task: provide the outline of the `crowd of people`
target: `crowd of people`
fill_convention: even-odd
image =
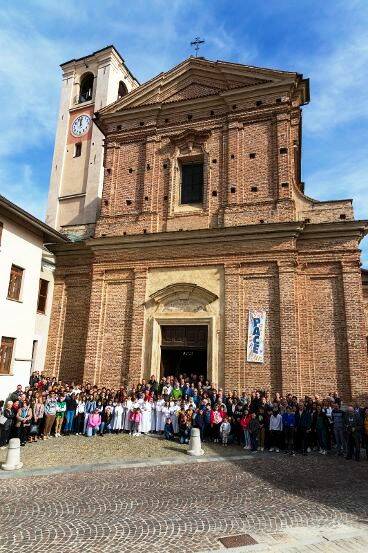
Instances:
[[[133,438],[145,434],[158,434],[168,440],[178,439],[182,445],[189,443],[191,428],[198,428],[203,442],[221,443],[225,447],[234,443],[252,452],[264,451],[285,452],[292,456],[298,453],[305,455],[315,450],[324,455],[331,452],[359,462],[362,445],[368,458],[368,403],[364,406],[354,404],[343,406],[336,391],[323,399],[317,396],[300,399],[290,393],[284,397],[278,393],[271,395],[269,391],[255,390],[250,393],[217,389],[207,380],[196,375],[165,376],[158,382],[153,375],[149,381],[143,380],[132,388],[111,389],[87,383],[83,385],[62,382],[35,372],[31,376],[29,384],[24,390],[20,384],[6,401],[0,401],[0,447],[5,447],[11,437],[19,437],[22,446],[30,443],[73,434],[89,437],[114,433],[129,433]]]

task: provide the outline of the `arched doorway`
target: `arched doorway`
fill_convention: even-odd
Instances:
[[[218,382],[218,351],[219,329],[218,296],[206,289],[191,283],[177,283],[166,287],[152,294],[146,305],[147,316],[145,337],[148,354],[146,367],[150,365],[150,374],[154,374],[158,378],[167,375],[189,373],[206,377],[214,382]]]
[[[193,376],[207,378],[207,358],[208,336],[208,325],[171,325],[161,325],[161,376]]]

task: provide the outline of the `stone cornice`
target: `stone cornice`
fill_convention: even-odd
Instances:
[[[303,232],[300,238],[301,240],[322,239],[328,239],[355,238],[361,240],[368,232],[368,220],[359,220],[355,221],[340,221],[324,223],[310,224],[306,224]]]
[[[321,239],[338,240],[347,238],[361,240],[368,231],[368,221],[346,221],[314,224],[295,221],[294,222],[258,224],[244,226],[194,230],[188,231],[176,231],[157,233],[94,238],[81,242],[65,244],[56,244],[48,247],[55,255],[68,255],[89,256],[94,252],[117,250],[142,249],[173,247],[179,248],[187,245],[191,246],[230,242],[247,242],[281,240],[299,240],[303,241]]]

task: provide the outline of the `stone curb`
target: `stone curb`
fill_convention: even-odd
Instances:
[[[6,472],[0,471],[0,480],[15,478],[21,478],[62,474],[101,471],[120,469],[139,468],[145,468],[169,465],[178,465],[198,463],[224,462],[231,461],[250,461],[256,458],[248,454],[242,455],[211,456],[205,457],[194,457],[186,456],[182,458],[159,458],[147,460],[142,459],[138,460],[118,460],[106,463],[98,463],[77,465],[49,467],[44,469],[35,469],[17,470],[10,472]]]

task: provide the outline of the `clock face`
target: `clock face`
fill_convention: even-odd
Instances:
[[[87,133],[90,127],[91,123],[91,118],[90,116],[86,114],[82,114],[75,118],[72,124],[71,128],[71,132],[74,137],[78,137],[82,136]]]

